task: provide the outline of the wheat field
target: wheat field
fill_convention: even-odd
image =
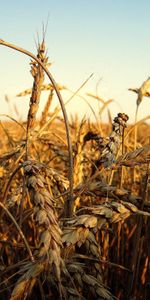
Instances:
[[[146,116],[143,120],[138,121],[138,108],[142,103],[143,97],[149,97],[149,77],[138,89],[129,89],[136,93],[135,98],[136,102],[135,123],[130,125],[127,114],[119,112],[113,121],[109,107],[111,100],[106,102],[97,96],[91,94],[85,95],[100,102],[100,109],[99,116],[94,123],[84,118],[80,120],[77,115],[67,116],[65,107],[61,94],[63,86],[56,84],[48,68],[49,61],[47,56],[44,38],[39,44],[35,55],[19,47],[0,40],[0,46],[5,46],[29,56],[31,60],[31,73],[33,77],[33,86],[25,91],[18,91],[18,97],[29,96],[29,110],[26,122],[18,121],[9,116],[6,120],[2,119],[0,123],[0,198],[0,300],[18,300],[31,299],[39,300],[54,299],[90,299],[109,300],[113,299],[124,300],[150,300],[150,173],[149,169],[150,157],[150,127],[147,122],[150,116]],[[41,116],[37,118],[41,95],[43,90],[47,90],[48,96],[46,104]],[[51,107],[55,93],[61,105],[53,111]],[[104,110],[108,111],[109,123],[105,124],[100,121]],[[49,78],[49,84],[45,84],[46,73]],[[63,117],[58,113],[62,110]]]

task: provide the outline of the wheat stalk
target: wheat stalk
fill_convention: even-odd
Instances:
[[[48,270],[55,275],[58,282],[58,286],[60,295],[60,299],[62,298],[61,291],[61,270],[62,260],[60,252],[62,246],[61,237],[61,231],[57,219],[57,215],[54,208],[54,203],[47,188],[47,186],[44,175],[40,166],[32,162],[28,161],[29,162],[24,163],[24,168],[26,180],[31,202],[33,206],[33,219],[36,224],[36,249],[34,252],[34,263],[27,263],[22,270],[23,274],[17,282],[10,299],[12,300],[19,299],[23,299],[30,295],[39,275],[44,271]]]
[[[67,212],[68,216],[71,215],[72,215],[73,211],[72,203],[73,195],[73,162],[72,149],[72,145],[70,137],[69,128],[69,124],[67,115],[63,101],[62,97],[57,87],[57,85],[51,74],[45,66],[41,61],[40,59],[39,59],[30,52],[22,48],[16,46],[5,41],[1,39],[0,40],[0,45],[2,45],[8,47],[25,54],[26,55],[30,57],[34,60],[42,67],[49,78],[53,86],[59,100],[61,107],[63,113],[66,130],[66,134],[68,143],[69,159],[70,165],[69,173],[70,191],[70,197],[68,198],[68,202],[67,206],[68,206]]]
[[[42,113],[41,119],[40,122],[40,127],[41,127],[46,123],[48,115],[49,109],[53,99],[54,91],[53,89],[52,89],[48,97],[46,104]]]

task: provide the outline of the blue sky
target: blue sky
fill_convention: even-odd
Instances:
[[[122,107],[123,111],[129,114],[130,120],[134,120],[134,115],[136,104],[136,95],[128,91],[128,87],[139,87],[150,74],[150,19],[149,15],[150,7],[150,1],[146,0],[128,0],[124,1],[118,0],[79,0],[73,1],[69,0],[57,1],[45,0],[41,1],[35,0],[18,1],[15,0],[11,1],[0,1],[0,8],[1,13],[0,24],[0,38],[25,48],[36,53],[35,40],[37,36],[37,31],[41,37],[42,22],[46,23],[48,16],[49,18],[46,39],[49,57],[53,63],[51,71],[57,82],[62,84],[75,91],[86,79],[93,72],[93,76],[81,92],[82,96],[87,92],[96,93],[96,86],[99,81],[97,91],[98,95],[106,100],[112,98],[116,100]],[[26,117],[29,99],[18,99],[14,96],[21,91],[32,86],[32,78],[30,74],[29,59],[23,55],[1,46],[0,51],[0,98],[1,102],[0,113],[14,113],[9,111],[8,107],[4,100],[4,95],[7,93],[11,100],[11,104],[16,103],[19,110],[22,116]],[[67,107],[67,111],[74,113],[76,110],[81,116],[93,114],[83,100],[76,98]],[[139,118],[142,118],[149,114],[150,100],[144,99],[139,112]],[[112,117],[119,111],[119,107],[113,103],[110,107],[112,112]],[[86,97],[96,112],[98,108],[96,101]],[[63,93],[64,102],[70,97],[69,93]],[[45,103],[46,94],[40,104],[40,111]]]

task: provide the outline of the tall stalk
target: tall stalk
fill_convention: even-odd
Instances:
[[[70,167],[69,170],[69,178],[70,192],[67,203],[67,215],[68,217],[72,215],[73,213],[72,200],[73,202],[73,164],[72,145],[70,137],[69,124],[69,123],[66,111],[62,97],[55,81],[53,77],[47,68],[40,59],[35,56],[35,55],[28,51],[13,44],[7,42],[1,39],[0,40],[0,45],[2,45],[8,47],[24,54],[30,57],[38,63],[43,69],[47,75],[53,86],[59,101],[61,106],[62,111],[64,118],[65,125],[66,131],[67,140],[68,144],[69,160]]]

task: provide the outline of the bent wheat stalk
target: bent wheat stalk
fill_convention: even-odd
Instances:
[[[41,61],[41,60],[36,57],[35,55],[28,51],[13,44],[7,42],[1,39],[0,40],[0,45],[2,45],[8,47],[24,54],[30,57],[38,63],[43,69],[47,75],[53,86],[60,103],[60,104],[64,118],[65,125],[66,131],[67,140],[68,144],[69,160],[70,165],[69,174],[70,191],[70,195],[68,201],[68,217],[72,215],[73,211],[72,207],[73,191],[73,164],[72,147],[71,138],[70,140],[69,124],[67,115],[66,111],[61,94],[53,77],[49,71]]]

